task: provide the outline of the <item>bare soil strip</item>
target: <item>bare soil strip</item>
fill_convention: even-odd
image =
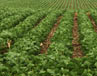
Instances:
[[[78,22],[77,24],[78,16],[77,18],[78,14],[76,13],[75,12],[74,19],[74,24],[72,32],[74,33],[72,33],[73,37],[72,44],[74,50],[73,53],[72,58],[74,58],[83,57],[83,53],[81,49],[81,46],[79,42],[79,38],[78,27]]]
[[[94,28],[95,32],[97,32],[97,26],[95,22],[89,12],[87,14]]]
[[[61,15],[60,17],[58,17],[56,24],[55,23],[49,34],[44,42],[40,44],[41,48],[41,49],[40,53],[43,54],[45,53],[46,55],[47,51],[47,50],[49,46],[51,43],[50,39],[54,36],[54,33],[58,27],[59,23],[60,25],[60,21],[62,17]]]

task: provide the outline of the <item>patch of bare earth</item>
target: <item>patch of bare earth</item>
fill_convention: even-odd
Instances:
[[[79,14],[75,13],[74,18],[74,24],[72,32],[73,38],[72,42],[73,50],[74,50],[73,53],[72,58],[76,58],[83,57],[83,53],[81,49],[81,46],[79,42],[79,38],[78,27],[78,22],[77,24],[78,20],[78,15]]]

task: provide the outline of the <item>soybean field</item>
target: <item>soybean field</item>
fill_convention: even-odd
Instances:
[[[97,0],[0,0],[0,76],[97,76]]]

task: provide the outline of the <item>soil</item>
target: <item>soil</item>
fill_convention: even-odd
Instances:
[[[78,27],[78,22],[77,24],[78,17],[77,19],[78,14],[76,13],[75,12],[74,19],[74,24],[72,32],[74,33],[72,33],[73,37],[72,44],[74,52],[73,50],[73,53],[72,58],[74,58],[83,57],[83,53],[81,49],[81,46],[79,42],[79,38]]]
[[[8,47],[4,47],[6,48],[2,48],[0,51],[0,54],[6,54],[4,53],[8,52]]]
[[[41,48],[41,52],[40,50],[41,54],[44,54],[45,53],[46,55],[47,51],[47,50],[49,46],[51,43],[50,39],[51,41],[51,39],[54,35],[54,33],[58,27],[59,23],[60,25],[60,21],[62,17],[63,16],[58,17],[56,24],[55,23],[49,34],[44,42],[40,44]]]
[[[5,50],[0,51],[0,54],[4,54],[8,52],[9,51],[5,49]]]

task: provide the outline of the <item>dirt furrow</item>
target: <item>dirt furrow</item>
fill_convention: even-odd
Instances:
[[[73,53],[72,58],[83,57],[83,53],[81,49],[81,46],[79,42],[79,38],[78,27],[78,22],[77,24],[78,16],[77,18],[78,14],[76,13],[75,12],[74,19],[74,24],[72,32],[73,38],[72,42],[73,50],[74,50]]]
[[[87,14],[94,28],[95,32],[97,32],[97,26],[95,22],[89,12]]]
[[[54,33],[58,27],[59,23],[60,25],[60,21],[62,17],[61,15],[60,18],[59,16],[55,25],[54,23],[54,25],[50,32],[45,41],[40,44],[41,45],[41,49],[40,53],[43,54],[45,53],[46,55],[47,51],[47,50],[49,46],[51,43],[50,39],[54,36]]]

